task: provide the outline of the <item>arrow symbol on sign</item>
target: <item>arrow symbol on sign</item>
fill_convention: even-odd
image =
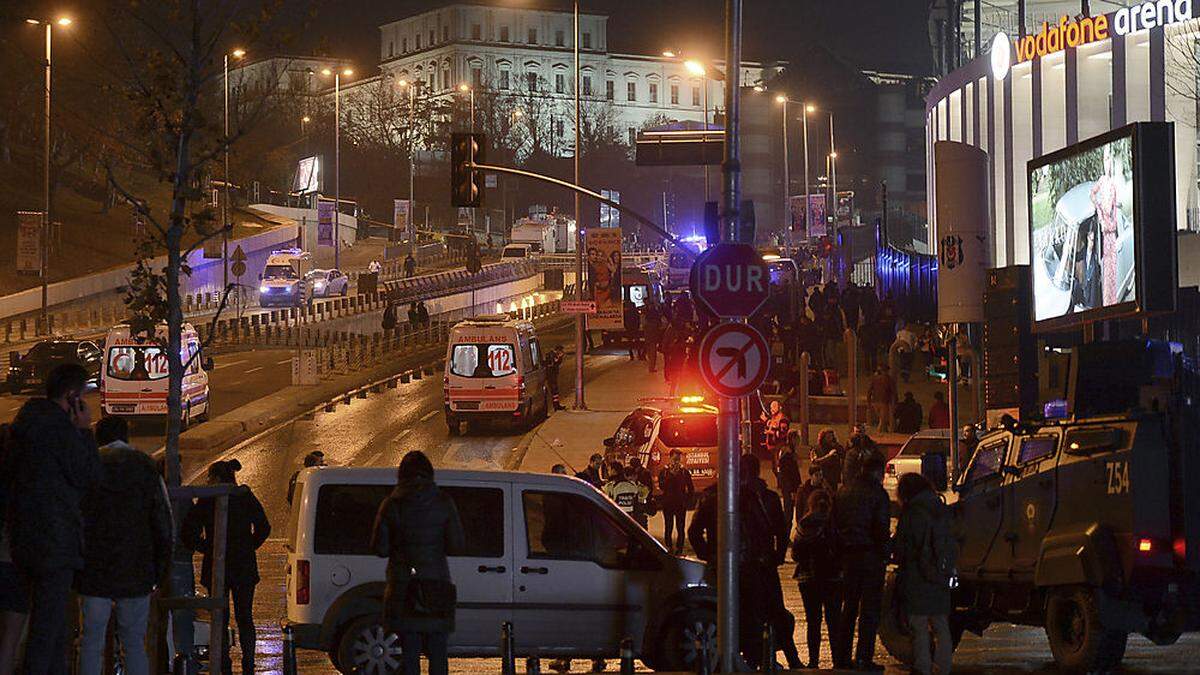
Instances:
[[[746,356],[750,349],[754,347],[753,341],[747,341],[747,343],[740,348],[732,347],[717,347],[716,354],[721,357],[728,359],[728,363],[717,373],[716,378],[718,380],[722,379],[735,366],[738,368],[738,378],[745,378],[747,369]]]

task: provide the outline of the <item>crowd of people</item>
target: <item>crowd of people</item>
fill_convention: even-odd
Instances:
[[[202,554],[201,585],[213,591],[214,500],[208,497],[171,505],[160,464],[129,444],[129,427],[122,417],[104,417],[94,424],[83,395],[90,374],[80,365],[68,364],[56,367],[46,377],[45,396],[26,401],[10,425],[0,425],[0,603],[0,675],[12,675],[19,664],[30,675],[68,672],[68,642],[72,615],[79,617],[78,673],[111,672],[103,666],[111,621],[115,619],[114,633],[121,647],[123,670],[130,675],[142,675],[159,669],[150,663],[146,647],[153,595],[165,586],[172,563],[180,556],[189,563],[194,552]],[[251,612],[255,587],[259,581],[256,552],[272,531],[261,504],[248,488],[236,486],[237,459],[216,462],[208,468],[208,483],[230,488],[224,576],[226,597],[231,599],[241,647],[243,672],[254,672],[255,629]],[[227,643],[222,657],[228,673],[231,662]],[[179,521],[179,541],[174,539],[174,523]]]

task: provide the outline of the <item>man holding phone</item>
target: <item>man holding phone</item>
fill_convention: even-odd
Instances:
[[[67,613],[68,599],[76,574],[84,566],[81,500],[101,474],[98,451],[91,429],[91,414],[82,398],[89,375],[79,364],[62,364],[51,370],[46,379],[46,398],[32,398],[23,405],[12,424],[14,444],[11,509],[12,558],[29,585],[31,596],[28,635],[24,661],[28,674],[66,673]]]

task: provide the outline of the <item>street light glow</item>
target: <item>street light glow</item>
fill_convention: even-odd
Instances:
[[[306,115],[304,116],[303,116],[301,121],[305,123],[309,123],[312,119],[308,116]]]
[[[780,94],[775,97],[775,101],[778,103],[783,104],[787,103],[788,99],[787,99],[786,95]]]
[[[761,93],[765,91],[765,87],[761,85],[755,85],[753,88],[754,92]]]
[[[349,76],[353,75],[354,71],[350,68],[344,68],[341,74],[344,76]]]
[[[35,25],[40,25],[41,22],[36,19],[29,18],[25,19],[26,24]]]
[[[667,58],[674,58],[676,57],[676,53],[674,51],[670,50],[664,50],[661,55]]]
[[[68,17],[61,17],[55,22],[59,25],[64,27],[71,25],[72,19]]]
[[[695,60],[688,59],[684,64],[687,70],[694,75],[702,77],[706,75],[706,70],[703,64]]]
[[[409,82],[405,79],[400,79],[397,83],[399,87],[405,87],[409,86]]]
[[[466,92],[470,91],[470,87],[466,84],[464,83],[459,85],[458,89],[462,92]]]
[[[239,59],[245,56],[246,52],[244,49],[239,48],[235,48],[231,53],[232,56]]]
[[[330,76],[333,74],[332,70],[328,68],[324,68],[321,72],[324,76]]]
[[[810,104],[805,106],[805,112],[812,113],[810,112],[815,112],[816,108],[812,105]]]
[[[837,152],[835,151],[830,153],[830,157],[835,160],[838,156]]]

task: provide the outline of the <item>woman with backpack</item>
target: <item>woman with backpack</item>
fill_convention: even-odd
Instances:
[[[796,566],[793,576],[797,581],[802,598],[806,619],[809,663],[806,668],[815,669],[820,667],[821,622],[823,616],[830,638],[839,624],[838,607],[838,582],[840,574],[836,539],[831,516],[833,497],[827,490],[819,488],[811,491],[804,506],[805,514],[797,524],[797,533],[792,545],[792,556]]]
[[[951,608],[951,578],[953,574],[953,547],[950,543],[949,512],[927,479],[919,473],[906,473],[899,478],[897,493],[901,508],[893,548],[898,566],[896,590],[898,603],[912,633],[914,661],[913,672],[929,675],[934,672],[944,675],[950,672],[954,647],[948,621]],[[931,661],[930,636],[931,631],[936,644]]]

